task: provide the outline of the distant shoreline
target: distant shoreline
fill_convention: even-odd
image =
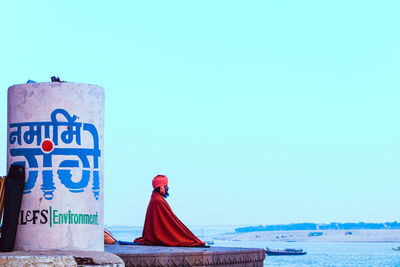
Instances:
[[[291,230],[287,231],[262,231],[243,233],[233,233],[220,235],[215,237],[216,240],[235,241],[253,241],[284,242],[400,242],[400,230]]]

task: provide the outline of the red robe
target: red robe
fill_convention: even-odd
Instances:
[[[142,236],[134,240],[135,243],[140,243],[149,245],[189,247],[204,246],[205,243],[198,239],[175,215],[166,201],[163,196],[156,192],[153,192],[147,211]]]

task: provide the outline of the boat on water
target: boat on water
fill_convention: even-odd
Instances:
[[[392,250],[396,251],[400,251],[400,246],[397,248],[392,248]]]
[[[267,246],[266,250],[266,254],[270,256],[287,255],[305,255],[308,253],[300,249],[286,249],[282,250],[278,249],[269,249]]]

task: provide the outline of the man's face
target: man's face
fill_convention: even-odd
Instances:
[[[168,191],[169,189],[168,185],[165,185],[165,191],[164,198],[167,198],[169,195]]]

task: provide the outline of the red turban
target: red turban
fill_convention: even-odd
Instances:
[[[152,183],[154,189],[160,187],[160,192],[163,196],[165,193],[165,185],[168,185],[168,178],[164,175],[157,175],[157,176],[153,178]]]

